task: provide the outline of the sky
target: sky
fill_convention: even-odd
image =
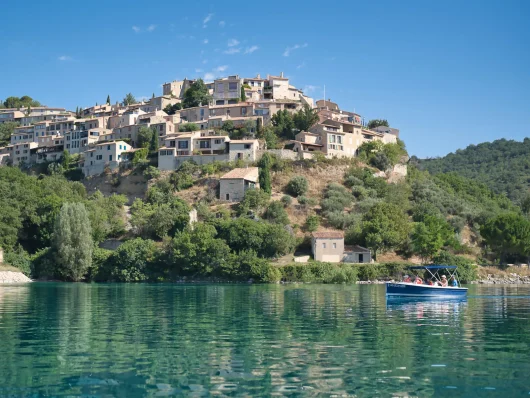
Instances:
[[[241,2],[170,1],[142,2],[108,1],[101,3],[27,0],[3,4],[0,28],[0,98],[28,95],[46,105],[71,109],[104,103],[109,94],[112,104],[131,92],[138,98],[161,94],[163,82],[198,77],[209,79],[238,73],[242,77],[284,73],[291,83],[316,100],[325,95],[345,110],[358,112],[367,120],[378,118],[387,119],[392,127],[399,128],[410,154],[422,157],[442,156],[459,148],[501,138],[521,140],[530,134],[530,0],[406,1],[291,1]]]

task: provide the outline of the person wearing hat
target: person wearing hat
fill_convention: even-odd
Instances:
[[[446,287],[448,286],[448,282],[446,276],[444,275],[442,275],[441,280],[441,285],[442,287]]]
[[[407,282],[410,283],[411,281],[410,277],[408,275],[404,275],[403,282]]]

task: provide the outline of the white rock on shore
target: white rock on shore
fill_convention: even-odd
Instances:
[[[32,282],[32,280],[22,273],[21,272],[5,271],[0,271],[0,284],[11,283],[23,283]]]

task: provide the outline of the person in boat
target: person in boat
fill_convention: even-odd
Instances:
[[[441,280],[441,285],[442,287],[446,287],[448,286],[448,282],[446,276],[444,275],[442,275]]]
[[[415,280],[416,285],[417,284],[421,284],[419,285],[423,284],[423,282],[421,278],[417,276]]]
[[[431,278],[428,278],[427,281],[427,285],[431,286],[435,285],[434,284]]]
[[[408,275],[404,275],[403,282],[410,283],[411,281],[410,277]]]
[[[458,287],[458,283],[455,277],[453,276],[455,275],[451,276],[450,280],[451,286],[456,287]]]

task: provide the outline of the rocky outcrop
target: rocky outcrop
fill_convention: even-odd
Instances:
[[[11,283],[23,283],[32,282],[32,280],[27,277],[27,276],[20,272],[6,271],[0,271],[0,284]]]
[[[515,273],[511,273],[505,276],[496,276],[488,274],[486,278],[470,282],[473,284],[504,284],[502,285],[511,284],[530,284],[530,276],[522,276]]]

